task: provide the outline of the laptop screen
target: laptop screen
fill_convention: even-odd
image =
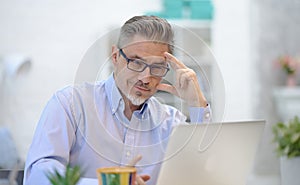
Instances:
[[[242,122],[212,123],[208,124],[199,124],[179,125],[174,128],[168,144],[167,150],[165,155],[165,159],[162,165],[158,180],[157,185],[181,185],[185,184],[194,185],[241,185],[246,184],[246,180],[252,168],[255,156],[265,125],[265,121],[244,121]]]

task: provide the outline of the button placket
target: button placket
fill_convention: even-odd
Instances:
[[[135,156],[134,157],[135,141],[135,130],[133,130],[130,126],[127,129],[125,133],[124,140],[124,145],[122,159],[122,163],[124,164],[128,164]]]

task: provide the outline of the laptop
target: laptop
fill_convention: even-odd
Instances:
[[[235,122],[219,123],[199,124],[179,125],[174,128],[170,137],[166,152],[157,183],[157,185],[215,185],[245,185],[248,177],[252,169],[257,148],[258,148],[265,125],[265,121],[261,120],[262,121],[251,121]]]

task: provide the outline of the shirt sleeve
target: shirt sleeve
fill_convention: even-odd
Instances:
[[[212,116],[210,105],[206,106],[208,107],[189,107],[190,118],[190,122],[193,123],[207,123],[211,122]]]
[[[59,171],[59,172],[63,172],[67,163],[69,162],[69,154],[73,143],[75,139],[74,122],[71,110],[71,108],[67,108],[70,101],[64,96],[58,97],[56,93],[49,101],[44,110],[42,114],[34,135],[31,146],[29,150],[25,166],[24,179],[24,185],[41,184],[46,185],[51,183],[48,180],[47,175],[55,169]]]

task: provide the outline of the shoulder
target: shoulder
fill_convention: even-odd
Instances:
[[[90,83],[86,82],[84,83],[78,84],[74,84],[66,86],[60,89],[55,92],[55,96],[62,98],[64,97],[69,99],[75,97],[73,96],[77,96],[81,97],[93,95],[96,92],[94,91],[99,91],[100,89],[104,87],[103,82]]]
[[[52,96],[50,100],[50,102],[56,103],[60,104],[65,107],[69,107],[72,103],[74,105],[78,104],[82,104],[83,102],[87,102],[94,101],[95,95],[104,94],[100,92],[104,87],[103,82],[97,82],[95,83],[85,83],[68,85],[56,91]]]

